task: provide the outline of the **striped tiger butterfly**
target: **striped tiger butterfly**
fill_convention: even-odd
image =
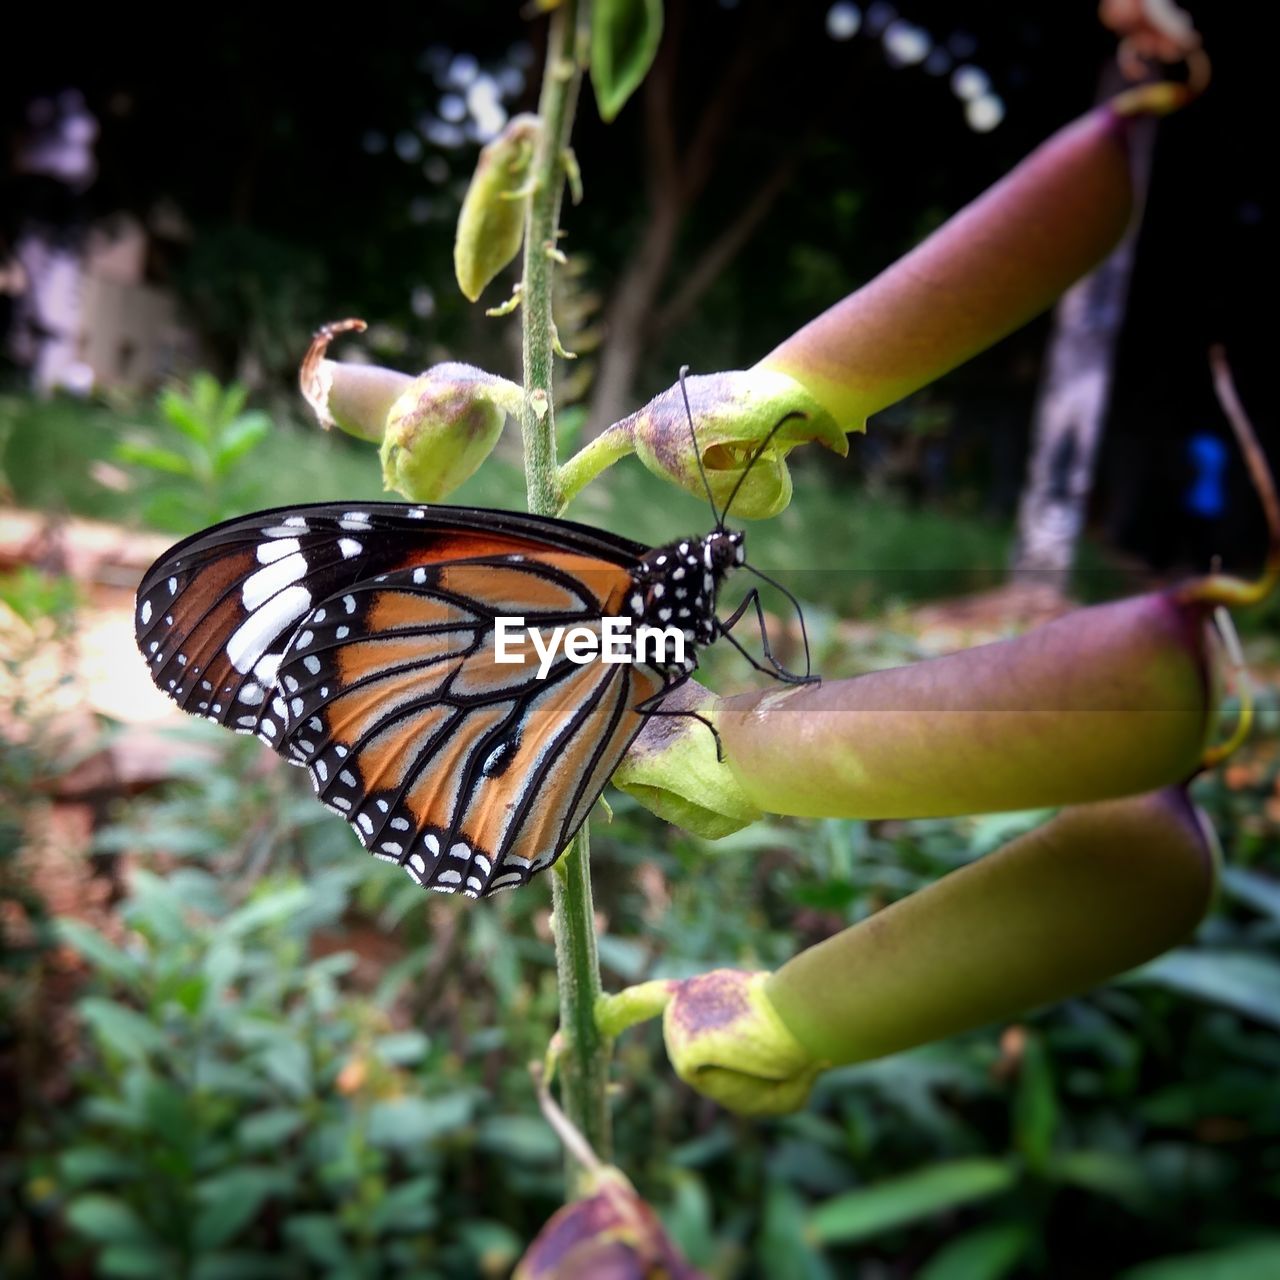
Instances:
[[[363,845],[378,858],[398,864],[423,887],[477,897],[520,885],[553,863],[576,833],[649,715],[698,715],[662,709],[661,702],[697,669],[696,649],[724,636],[758,669],[792,683],[810,680],[782,669],[769,650],[759,595],[754,588],[727,620],[716,617],[717,595],[726,576],[739,566],[789,593],[746,562],[743,535],[723,523],[742,481],[773,433],[754,452],[711,533],[653,548],[568,520],[488,509],[387,502],[290,506],[231,519],[177,543],[148,569],[137,592],[136,638],[155,684],[183,708],[241,733],[256,734],[291,763],[306,769],[320,802],[347,820]],[[528,649],[498,658],[498,619],[518,619],[541,633],[577,626],[602,638],[607,618],[665,635],[662,647],[635,661],[573,660],[566,646],[547,663]],[[729,631],[753,604],[770,668],[758,664]]]

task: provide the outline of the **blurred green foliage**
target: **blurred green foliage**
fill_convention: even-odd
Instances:
[[[174,737],[179,779],[166,793],[126,804],[98,838],[99,855],[122,859],[126,892],[106,931],[64,917],[57,938],[82,956],[89,973],[75,1004],[72,1105],[28,1108],[17,1139],[26,1210],[44,1224],[63,1222],[54,1255],[61,1265],[78,1252],[103,1276],[502,1276],[558,1199],[559,1150],[537,1113],[525,1064],[539,1056],[555,1015],[544,893],[535,889],[479,908],[434,898],[362,853],[346,829],[317,808],[300,776],[249,743],[195,725]],[[1240,777],[1201,784],[1232,860],[1221,904],[1195,943],[1143,972],[1006,1028],[992,1028],[895,1058],[830,1072],[803,1113],[765,1124],[736,1121],[671,1080],[654,1026],[632,1031],[618,1044],[617,1155],[693,1261],[719,1276],[921,1275],[929,1277],[1114,1274],[1165,1254],[1222,1254],[1237,1276],[1267,1275],[1277,1241],[1265,1231],[1280,1198],[1280,1103],[1273,1086],[1280,1063],[1280,907],[1276,823],[1259,812],[1280,771],[1266,756]],[[1043,814],[911,823],[766,823],[711,846],[665,826],[623,797],[594,840],[603,965],[609,985],[725,965],[766,966],[996,846]]]
[[[115,805],[95,839],[93,884],[112,884],[112,903],[49,913],[15,859],[45,792],[68,762],[39,697],[4,706],[7,849],[0,873],[6,931],[4,1070],[15,1073],[0,1187],[8,1213],[0,1254],[6,1276],[362,1278],[502,1276],[559,1202],[561,1152],[536,1107],[526,1064],[541,1057],[557,1014],[545,886],[476,906],[435,897],[364,854],[345,826],[317,807],[302,777],[253,743],[196,723],[174,735],[170,786]],[[825,1076],[802,1114],[764,1123],[735,1120],[673,1081],[654,1025],[633,1029],[617,1045],[616,1156],[691,1260],[715,1277],[923,1277],[927,1280],[1116,1274],[1135,1280],[1275,1274],[1280,1150],[1280,757],[1265,747],[1196,784],[1228,852],[1222,900],[1194,943],[1109,986],[1026,1019]],[[608,986],[726,966],[766,967],[1000,845],[1045,814],[906,823],[766,822],[712,845],[666,826],[625,797],[613,796],[613,818],[593,835],[601,959]],[[191,529],[233,507],[375,494],[368,454],[347,442],[246,413],[242,393],[201,379],[136,414],[65,401],[0,403],[12,421],[2,467],[22,501]],[[816,471],[803,477],[806,500],[750,534],[756,561],[794,572],[825,671],[853,670],[916,657],[915,642],[885,627],[850,638],[833,617],[983,584],[1003,561],[1003,531],[877,497],[852,505]],[[651,541],[706,525],[706,509],[626,466],[572,514]],[[15,675],[24,656],[74,635],[73,588],[32,568],[0,580],[0,596],[25,645],[5,650]],[[470,483],[462,501],[518,506],[520,470],[499,458]],[[711,655],[711,683],[750,679],[733,655]],[[95,462],[122,468],[123,493],[92,478]],[[1274,696],[1259,707],[1263,737],[1280,728]]]

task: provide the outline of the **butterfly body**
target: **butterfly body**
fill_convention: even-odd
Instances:
[[[401,866],[424,887],[476,897],[519,885],[552,863],[580,826],[649,713],[696,668],[696,650],[723,634],[715,603],[723,579],[744,560],[742,534],[722,529],[654,549],[571,521],[475,508],[376,503],[283,508],[225,522],[179,543],[149,569],[137,592],[137,642],[157,685],[186,710],[243,733],[255,733],[309,776],[320,801],[347,820],[370,853]],[[544,630],[575,627],[599,631],[608,617],[680,634],[685,646],[669,645],[647,661],[579,662],[559,653],[540,677],[532,661],[497,660],[494,627],[505,616]]]

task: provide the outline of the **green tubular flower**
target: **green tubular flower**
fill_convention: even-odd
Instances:
[[[1050,822],[793,958],[763,983],[762,993],[776,1015],[812,1059],[838,1065],[890,1054],[1065,998],[1146,961],[1187,937],[1211,904],[1220,854],[1208,822],[1179,787],[1155,793],[1064,810]]]
[[[807,816],[878,818],[938,817],[1080,803],[1131,794],[1184,780],[1198,769],[1216,716],[1216,683],[1201,608],[1180,603],[1172,594],[1156,594],[1083,609],[1015,638],[902,667],[796,689],[760,690],[718,701],[707,708],[721,735],[729,768],[746,800],[767,812]]]
[[[859,429],[868,415],[900,399],[988,347],[1047,308],[1073,282],[1102,260],[1122,235],[1131,214],[1132,190],[1127,134],[1135,118],[1172,111],[1187,99],[1172,86],[1157,85],[1125,94],[1087,114],[1045,142],[1001,180],[870,283],[824,312],[762,359],[755,368],[784,373],[801,383],[845,429]]]
[[[524,393],[516,384],[462,363],[443,363],[413,379],[388,411],[380,452],[385,485],[414,501],[431,502],[443,499],[471,476],[494,448],[509,415],[518,414]]]
[[[513,261],[522,245],[528,196],[526,187],[541,126],[537,115],[524,114],[513,117],[500,134],[482,149],[459,216],[454,247],[455,275],[462,294],[474,303],[488,283]]]

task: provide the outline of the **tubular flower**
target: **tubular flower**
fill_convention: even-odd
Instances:
[[[1001,180],[871,282],[824,312],[765,356],[755,368],[787,373],[817,398],[845,429],[858,429],[869,416],[952,369],[1041,313],[1072,283],[1103,259],[1123,234],[1131,214],[1133,189],[1127,136],[1137,117],[1169,113],[1189,98],[1180,86],[1159,84],[1128,91],[1056,133]]]
[[[846,432],[864,430],[867,418],[985,349],[1044,310],[1072,283],[1101,261],[1122,236],[1131,214],[1133,190],[1127,137],[1136,118],[1169,113],[1193,96],[1183,85],[1157,84],[1128,90],[1055,134],[999,182],[872,281],[810,322],[749,369],[687,381],[702,460],[718,504],[723,504],[752,452],[784,417],[795,415],[771,440],[735,503],[735,513],[750,517],[772,516],[786,507],[792,491],[784,457],[796,444],[816,440],[841,455],[847,450]],[[596,438],[561,469],[561,488],[569,498],[604,468],[633,451],[651,471],[694,493],[703,491],[679,388],[673,386]]]
[[[1211,829],[1180,787],[1141,796],[1066,809],[1042,826],[798,955],[773,974],[721,970],[670,985],[663,1022],[668,1054],[678,1075],[697,1091],[742,1114],[771,1114],[798,1109],[823,1069],[902,1051],[1078,993],[1150,959],[1188,936],[1213,898],[1219,854]]]

